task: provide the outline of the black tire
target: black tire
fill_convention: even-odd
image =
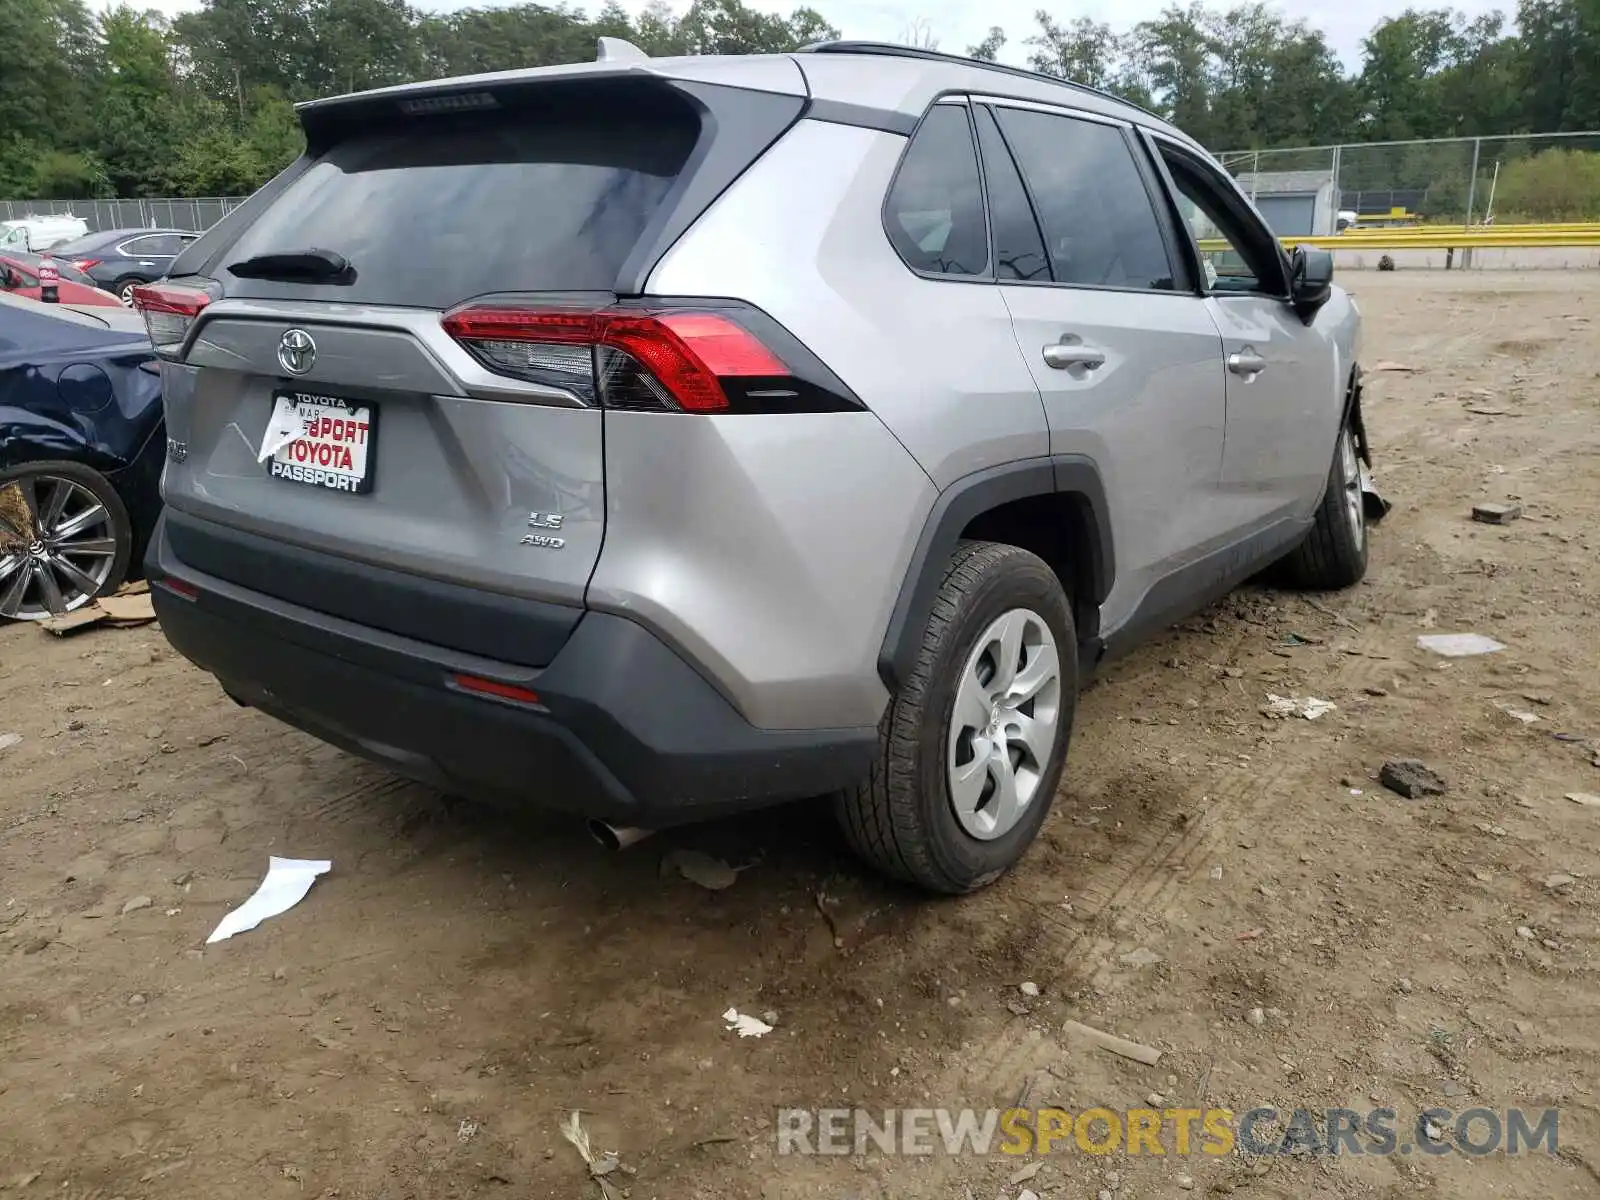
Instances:
[[[123,500],[103,475],[93,469],[78,463],[62,460],[44,460],[25,463],[0,471],[0,488],[26,477],[45,475],[70,480],[90,492],[105,510],[116,546],[109,572],[95,595],[105,595],[115,591],[126,579],[134,542],[132,523]]]
[[[125,290],[141,285],[147,281],[137,276],[130,276],[116,280],[109,290],[126,306],[131,306],[131,296],[124,296]]]
[[[1018,547],[990,542],[963,542],[952,557],[931,613],[916,666],[892,700],[880,724],[881,752],[868,782],[836,799],[836,813],[848,842],[859,856],[886,874],[941,894],[969,893],[994,881],[1019,860],[1036,836],[1050,810],[1064,764],[1077,697],[1077,650],[1071,606],[1057,576],[1042,559]],[[1015,826],[994,839],[982,840],[964,829],[954,810],[947,770],[947,749],[959,676],[989,625],[1016,607],[1028,609],[1043,621],[1055,639],[1060,667],[1059,715],[1053,749],[1043,766],[1037,787]]]
[[[1348,420],[1340,431],[1323,499],[1317,510],[1312,528],[1302,543],[1282,561],[1282,574],[1286,586],[1309,590],[1336,590],[1353,586],[1365,576],[1368,559],[1368,535],[1365,507],[1362,496],[1354,432]],[[1349,476],[1350,463],[1356,463],[1353,483]]]

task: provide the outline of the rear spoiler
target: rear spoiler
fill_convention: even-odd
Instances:
[[[581,102],[583,95],[630,79],[643,86],[670,82],[664,74],[636,60],[599,62],[477,75],[377,89],[296,104],[296,112],[307,140],[307,152],[314,157],[352,133],[415,118],[523,106],[535,92],[553,104]]]
[[[313,156],[353,130],[406,118],[509,107],[541,106],[534,96],[556,108],[561,103],[584,102],[585,96],[603,95],[620,82],[630,80],[643,89],[655,83],[693,94],[697,85],[809,100],[809,89],[799,64],[787,55],[670,58],[654,59],[637,46],[620,38],[598,38],[596,61],[491,73],[394,86],[296,104],[296,110]],[[775,76],[771,68],[776,60],[788,68]]]

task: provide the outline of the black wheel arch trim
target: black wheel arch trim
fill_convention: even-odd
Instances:
[[[1361,401],[1364,389],[1364,374],[1360,364],[1352,364],[1340,428],[1349,423],[1356,437],[1357,451],[1361,460],[1370,470],[1373,466],[1367,432],[1365,428]]]
[[[1110,591],[1115,575],[1114,547],[1105,487],[1097,464],[1087,456],[1068,454],[1007,464],[966,475],[945,488],[935,500],[911,556],[878,656],[878,675],[893,692],[913,671],[928,617],[962,532],[979,515],[1006,504],[1036,496],[1059,494],[1079,497],[1088,509],[1091,544],[1088,548],[1089,597],[1075,597],[1077,609],[1096,612]],[[1078,628],[1079,640],[1095,641],[1098,628]]]

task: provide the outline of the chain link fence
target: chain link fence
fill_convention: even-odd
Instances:
[[[1350,222],[1360,227],[1600,222],[1600,130],[1580,133],[1451,139],[1224,152],[1219,158],[1283,235],[1329,235]]]
[[[204,231],[241,203],[247,197],[207,197],[203,198],[162,198],[78,200],[42,199],[0,200],[0,220],[10,220],[39,215],[70,215],[80,217],[86,222],[91,232],[124,228],[163,228],[198,231]]]
[[[1578,133],[1374,143],[1224,152],[1219,157],[1281,235],[1330,235],[1347,227],[1600,222],[1600,130]],[[47,213],[81,216],[92,230],[156,226],[203,232],[246,197],[87,200],[0,200],[0,221]]]

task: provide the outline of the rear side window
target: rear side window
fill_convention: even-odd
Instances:
[[[886,200],[885,217],[889,238],[905,264],[922,273],[957,276],[987,275],[989,253],[979,169],[967,110],[961,106],[943,104],[935,106],[920,124],[906,151]]]
[[[122,251],[126,254],[133,256],[147,255],[152,256],[175,256],[183,244],[176,234],[155,234],[137,238],[123,244]]]
[[[629,116],[608,112],[563,114],[558,118],[511,113],[468,121],[434,117],[366,133],[338,143],[287,187],[233,245],[220,253],[220,275],[230,295],[270,297],[316,296],[328,300],[445,308],[471,297],[505,291],[610,291],[623,265],[675,182],[695,142],[699,124],[687,111],[663,104],[657,112]],[[224,266],[264,254],[285,254],[314,248],[335,251],[350,262],[355,280],[347,284],[235,278]]]
[[[1166,247],[1150,196],[1122,131],[1114,126],[1039,111],[1001,108],[997,119],[1014,153],[1038,210],[1055,281],[1082,286],[1170,290],[1174,285]]]

